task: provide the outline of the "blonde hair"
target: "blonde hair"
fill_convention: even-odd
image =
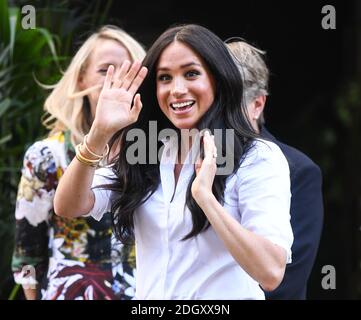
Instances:
[[[132,61],[142,61],[145,55],[145,51],[139,43],[129,35],[118,27],[110,25],[105,25],[87,39],[76,53],[67,69],[58,83],[53,86],[53,90],[46,100],[44,105],[44,109],[46,113],[42,123],[47,129],[51,130],[49,136],[57,132],[69,129],[71,132],[71,141],[74,146],[79,143],[90,128],[86,124],[84,103],[84,99],[90,90],[79,91],[78,82],[81,73],[85,70],[87,62],[99,39],[108,39],[117,41],[128,50]],[[97,89],[95,87],[89,89]]]

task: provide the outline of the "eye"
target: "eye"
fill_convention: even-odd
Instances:
[[[196,70],[191,70],[186,72],[186,77],[193,78],[194,78],[200,75],[200,72]]]
[[[103,69],[99,69],[98,72],[98,73],[106,75],[105,74],[107,73],[107,69],[101,68]]]
[[[167,74],[161,74],[160,75],[159,74],[157,78],[159,81],[163,81],[162,82],[171,80],[171,76]]]

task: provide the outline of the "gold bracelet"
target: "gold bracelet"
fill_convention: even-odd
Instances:
[[[90,149],[88,146],[87,141],[88,134],[84,136],[84,141],[83,143],[87,151],[93,156],[99,159],[100,160],[104,159],[108,154],[109,153],[109,149],[110,149],[108,144],[106,144],[106,149],[103,155],[99,155],[95,153],[91,150]]]
[[[78,161],[84,164],[95,168],[98,167],[99,164],[101,160],[99,159],[94,159],[96,160],[86,158],[83,154],[82,154],[80,149],[82,144],[78,144],[76,147],[76,157]]]
[[[89,166],[96,168],[97,168],[97,165],[95,164],[89,164],[89,163],[82,160],[79,156],[79,155],[76,154],[76,159],[83,164]]]

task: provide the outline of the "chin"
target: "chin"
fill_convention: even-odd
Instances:
[[[179,129],[191,129],[196,127],[196,123],[194,121],[190,121],[190,118],[189,120],[185,119],[173,119],[175,118],[171,119],[170,120],[175,127]]]
[[[185,123],[172,123],[174,124],[176,128],[181,129],[189,129],[189,130],[194,128],[196,127],[195,124],[191,123],[193,124]]]

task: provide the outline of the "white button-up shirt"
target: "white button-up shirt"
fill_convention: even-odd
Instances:
[[[162,158],[160,169],[161,182],[153,195],[136,210],[134,217],[137,267],[136,276],[136,299],[264,299],[264,294],[256,281],[251,278],[233,258],[211,226],[205,231],[185,241],[180,240],[192,230],[192,219],[190,210],[185,205],[187,187],[194,170],[194,164],[184,164],[175,187],[174,162]],[[260,140],[254,142],[254,146],[249,151],[235,175],[229,177],[226,183],[224,208],[231,215],[245,228],[267,239],[287,250],[287,262],[291,262],[291,248],[293,237],[290,221],[290,183],[288,163],[278,146],[271,142]],[[95,204],[90,214],[98,221],[110,208],[110,191],[97,188],[93,190],[95,194]],[[113,174],[109,168],[98,169],[93,182],[93,186],[108,183],[105,176]]]

